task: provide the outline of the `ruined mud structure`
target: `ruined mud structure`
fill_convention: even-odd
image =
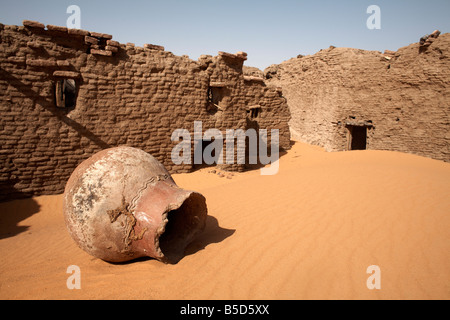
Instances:
[[[299,56],[277,65],[272,65],[263,72],[267,83],[281,87],[287,100],[292,117],[289,123],[292,137],[301,141],[323,147],[328,151],[338,151],[366,149],[400,151],[450,162],[450,34],[441,34],[437,30],[430,35],[422,37],[419,42],[402,48],[395,52],[387,50],[383,52],[331,47],[309,56]]]
[[[225,138],[226,129],[272,129],[279,129],[280,149],[290,148],[290,134],[288,124],[291,115],[279,89],[266,86],[262,78],[243,75],[243,65],[247,55],[243,51],[236,54],[221,52],[215,57],[205,55],[194,61],[185,56],[177,56],[157,45],[146,44],[143,48],[130,43],[121,44],[113,40],[111,35],[43,24],[32,21],[24,21],[22,26],[0,26],[0,161],[0,200],[46,194],[62,193],[68,178],[77,165],[95,153],[106,148],[123,145],[139,148],[153,155],[172,173],[190,172],[195,169],[194,163],[175,165],[171,160],[171,151],[177,143],[170,139],[175,129],[186,129],[193,135],[195,121],[203,121],[203,132],[212,128],[220,130]],[[246,166],[235,163],[221,166],[226,170],[245,170]]]
[[[22,26],[0,26],[0,161],[0,200],[44,194],[62,193],[67,180],[78,164],[100,150],[121,145],[139,148],[153,155],[172,173],[190,172],[198,167],[195,163],[176,165],[171,159],[171,152],[177,142],[170,140],[175,129],[186,129],[193,135],[195,121],[202,121],[202,131],[217,128],[226,137],[226,129],[279,129],[281,149],[290,149],[290,136],[301,141],[321,146],[330,151],[369,149],[400,151],[450,162],[450,34],[441,34],[437,31],[421,38],[419,42],[394,51],[382,52],[330,47],[310,56],[300,56],[262,70],[244,66],[247,55],[243,51],[233,54],[221,52],[215,57],[205,55],[194,61],[185,56],[176,56],[159,45],[146,44],[143,48],[130,43],[121,44],[113,40],[111,35],[43,24],[25,20]],[[249,164],[241,165],[235,164],[221,165],[224,170],[245,170]]]

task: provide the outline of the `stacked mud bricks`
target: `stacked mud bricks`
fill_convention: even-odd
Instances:
[[[363,139],[361,132],[366,133],[365,149],[398,151],[450,162],[450,33],[441,34],[437,30],[429,35],[422,37],[420,41],[401,48],[396,51],[387,50],[383,52],[348,48],[336,48],[332,46],[313,55],[301,56],[286,61],[279,65],[273,65],[265,70],[266,83],[281,87],[286,98],[292,117],[289,123],[293,139],[323,147],[328,151],[338,151],[353,150],[353,141],[357,138]]]
[[[286,101],[282,96],[280,89],[266,86],[261,78],[244,76],[242,69],[247,55],[243,52],[233,54],[221,52],[216,56],[203,55],[196,62],[185,56],[176,56],[161,46],[150,44],[138,47],[131,43],[123,44],[113,40],[111,35],[83,30],[47,25],[32,21],[24,21],[22,26],[10,26],[0,25],[0,162],[0,200],[63,192],[67,179],[78,164],[100,150],[121,145],[126,145],[140,148],[156,157],[172,173],[190,172],[196,168],[194,164],[173,165],[170,152],[177,143],[170,139],[175,129],[187,129],[193,136],[194,130],[194,121],[203,121],[203,131],[214,127],[225,134],[227,129],[278,129],[280,134],[280,149],[290,148],[290,136],[288,124],[290,115]],[[63,108],[56,106],[57,83],[62,80],[74,81],[76,89],[76,102],[74,106]],[[223,165],[223,170],[244,171],[248,165]],[[260,111],[256,116],[250,110],[256,106]]]

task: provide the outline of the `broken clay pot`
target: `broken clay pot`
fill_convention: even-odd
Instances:
[[[123,262],[145,256],[152,257],[165,262],[176,263],[183,257],[185,248],[205,226],[207,212],[206,199],[199,193],[179,188],[163,165],[151,155],[139,149],[128,147],[116,147],[99,152],[80,164],[71,175],[65,188],[63,209],[66,225],[71,236],[80,247],[91,255],[110,262]]]

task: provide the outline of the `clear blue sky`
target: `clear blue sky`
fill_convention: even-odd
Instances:
[[[177,55],[189,55],[193,60],[202,54],[216,55],[218,51],[236,52],[243,51],[248,53],[247,65],[263,69],[272,64],[278,63],[301,54],[312,54],[331,45],[381,51],[387,49],[394,50],[418,41],[420,37],[437,29],[445,33],[450,31],[450,0],[430,0],[426,1],[410,0],[319,0],[313,1],[291,0],[151,0],[145,1],[65,0],[0,0],[0,23],[21,25],[23,19],[36,20],[45,24],[66,25],[66,21],[69,16],[66,12],[68,6],[73,4],[81,7],[81,29],[112,34],[114,39],[123,43],[132,42],[139,46],[148,43],[163,45],[166,49]],[[366,12],[369,5],[378,5],[381,10],[381,30],[370,30],[365,26],[369,16]]]

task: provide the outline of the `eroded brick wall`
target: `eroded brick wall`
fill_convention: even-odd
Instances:
[[[279,90],[268,87],[259,79],[245,77],[242,71],[246,53],[231,54],[220,52],[218,56],[201,56],[197,62],[185,56],[175,56],[160,46],[146,45],[142,48],[129,44],[121,44],[113,40],[111,35],[53,26],[45,26],[38,23],[24,21],[24,26],[0,26],[0,162],[0,200],[63,192],[67,179],[78,164],[100,150],[114,146],[125,145],[141,148],[161,161],[171,173],[191,172],[194,168],[193,164],[174,165],[170,156],[172,149],[178,142],[171,141],[172,132],[177,129],[187,129],[194,136],[194,121],[203,121],[203,131],[214,127],[224,133],[227,129],[247,129],[249,125],[249,107],[259,105],[262,110],[256,120],[259,128],[280,129],[280,147],[286,149],[290,147],[288,123],[290,116],[286,101]],[[74,79],[77,89],[76,107],[56,107],[56,83],[62,79]],[[211,109],[209,93],[212,87],[221,90],[220,109]],[[230,170],[243,170],[246,166],[234,164],[223,167]]]
[[[450,34],[446,33],[422,43],[411,44],[395,52],[386,50],[385,53],[355,49],[331,47],[310,56],[301,56],[289,60],[279,65],[272,66],[265,70],[266,82],[281,87],[288,102],[292,117],[290,122],[293,138],[323,147],[329,151],[343,151],[349,149],[350,138],[349,125],[364,125],[367,129],[367,149],[401,151],[450,162]]]

